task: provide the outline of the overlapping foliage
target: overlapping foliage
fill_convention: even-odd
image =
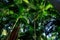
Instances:
[[[19,26],[20,28],[18,32],[17,40],[54,40],[59,39],[59,35],[58,37],[60,30],[60,26],[59,28],[60,24],[59,26],[60,19],[60,15],[57,10],[53,7],[51,3],[45,0],[6,0],[8,1],[3,0],[1,1],[0,2],[0,40],[7,40],[7,39],[12,31],[15,32],[13,30],[14,28]],[[53,20],[55,21],[50,21]],[[49,29],[44,29],[47,28]],[[48,30],[50,31],[45,31]],[[13,32],[12,34],[14,34]]]

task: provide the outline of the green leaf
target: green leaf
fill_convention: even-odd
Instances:
[[[54,7],[50,4],[48,4],[45,8],[45,10],[49,10],[47,9],[52,8]]]

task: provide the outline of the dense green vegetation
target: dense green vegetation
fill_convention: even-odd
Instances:
[[[14,28],[19,26],[20,28],[18,32],[17,40],[60,40],[60,35],[59,37],[60,31],[60,14],[59,13],[54,7],[51,3],[45,0],[6,0],[8,1],[2,0],[3,1],[0,0],[0,40],[7,40],[7,39]],[[48,30],[50,31],[47,31]]]

